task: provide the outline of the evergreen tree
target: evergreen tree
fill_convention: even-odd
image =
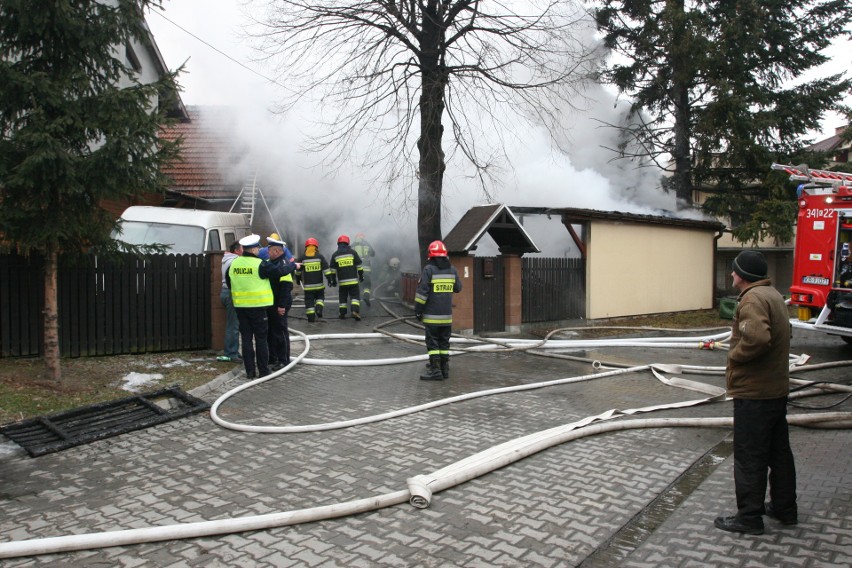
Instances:
[[[111,247],[110,233],[117,222],[99,205],[105,200],[130,200],[143,194],[160,192],[165,187],[159,164],[175,155],[176,148],[157,139],[168,103],[163,96],[177,91],[171,74],[152,84],[141,84],[125,53],[133,38],[145,45],[151,42],[143,11],[153,3],[147,0],[0,0],[0,197],[0,233],[3,247],[26,255],[35,254],[45,258],[44,354],[49,378],[61,381],[58,342],[57,265],[59,253],[79,251],[88,246]]]
[[[604,0],[595,18],[608,46],[627,59],[610,67],[603,76],[633,100],[632,112],[640,119],[629,134],[643,147],[643,152],[661,161],[671,157],[666,166],[672,173],[668,186],[684,204],[691,204],[695,188],[713,193],[703,207],[712,214],[732,217],[736,237],[744,241],[769,236],[789,238],[795,212],[794,191],[772,177],[769,168],[773,161],[795,161],[801,150],[801,137],[815,128],[826,111],[841,108],[839,103],[852,86],[849,79],[839,75],[803,81],[803,75],[827,60],[820,51],[836,38],[850,33],[845,28],[852,15],[852,4],[846,0]]]

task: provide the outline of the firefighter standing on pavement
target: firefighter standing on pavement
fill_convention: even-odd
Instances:
[[[338,249],[332,254],[329,262],[333,277],[339,287],[339,319],[346,319],[348,304],[351,303],[351,310],[354,320],[360,320],[360,297],[359,282],[364,280],[364,275],[360,256],[350,246],[350,238],[345,234],[339,236],[337,241]]]
[[[426,373],[419,377],[423,380],[441,380],[449,378],[449,357],[452,320],[453,294],[461,291],[462,283],[455,268],[449,262],[447,249],[442,241],[433,241],[428,248],[427,263],[424,267],[419,281],[415,297],[415,315],[425,326],[425,339],[429,360]]]
[[[270,369],[274,371],[283,367],[290,363],[290,345],[288,317],[292,304],[293,274],[287,274],[277,279],[269,279],[273,292],[274,301],[269,310],[269,333],[268,340],[270,353],[269,360]],[[271,237],[267,239],[270,262],[278,266],[285,265],[285,243]]]
[[[252,234],[239,241],[243,248],[243,255],[233,260],[228,270],[226,277],[238,318],[242,343],[242,354],[247,377],[250,379],[269,374],[268,327],[268,309],[275,301],[270,281],[291,273],[298,267],[294,264],[274,265],[257,257],[260,247],[260,235]]]
[[[310,237],[305,242],[305,252],[298,261],[302,268],[295,273],[297,283],[300,283],[304,291],[304,300],[307,320],[312,323],[323,317],[325,290],[324,275],[330,286],[336,286],[335,277],[326,260],[319,252],[319,244],[316,238]]]
[[[362,297],[367,306],[370,306],[372,293],[371,284],[371,280],[372,273],[371,269],[372,259],[375,255],[375,250],[371,244],[365,240],[364,234],[359,232],[356,235],[352,248],[361,258],[363,271],[363,284],[361,288]]]

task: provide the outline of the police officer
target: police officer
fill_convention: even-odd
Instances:
[[[415,316],[425,324],[425,341],[429,358],[426,373],[420,376],[420,380],[441,380],[449,378],[449,352],[452,329],[452,310],[453,294],[461,291],[462,283],[454,266],[450,264],[446,247],[442,241],[433,241],[428,248],[427,262],[423,269],[415,296]]]
[[[261,259],[257,255],[260,248],[260,235],[252,234],[239,241],[243,248],[243,255],[233,260],[227,272],[227,280],[239,321],[243,359],[247,377],[251,379],[269,374],[268,327],[268,308],[273,305],[274,297],[270,282],[271,278],[279,278],[291,273],[298,267],[294,264],[286,263],[275,265]]]
[[[269,321],[269,361],[270,369],[274,371],[283,367],[290,363],[290,345],[288,317],[292,304],[293,274],[287,274],[278,278],[271,278],[270,282],[273,292],[273,304],[269,309],[268,315]],[[267,240],[270,263],[280,267],[285,263],[285,242],[270,236]]]
[[[330,259],[330,266],[334,279],[339,287],[339,319],[346,319],[348,304],[351,303],[352,317],[356,320],[360,320],[360,295],[359,284],[364,278],[361,258],[350,246],[350,238],[344,234],[339,236],[337,242],[338,248],[332,255]]]

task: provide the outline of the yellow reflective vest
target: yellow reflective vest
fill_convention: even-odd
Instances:
[[[235,308],[267,307],[273,305],[273,292],[269,280],[260,277],[259,270],[262,260],[252,256],[240,256],[232,261],[228,271],[232,300]]]

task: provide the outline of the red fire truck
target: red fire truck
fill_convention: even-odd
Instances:
[[[798,307],[798,317],[790,322],[795,326],[841,336],[845,342],[852,344],[852,224],[852,174],[810,169],[805,165],[796,166],[773,164],[771,168],[789,173],[791,180],[802,182],[797,189],[798,211],[794,256],[793,279],[790,291],[792,304]]]

